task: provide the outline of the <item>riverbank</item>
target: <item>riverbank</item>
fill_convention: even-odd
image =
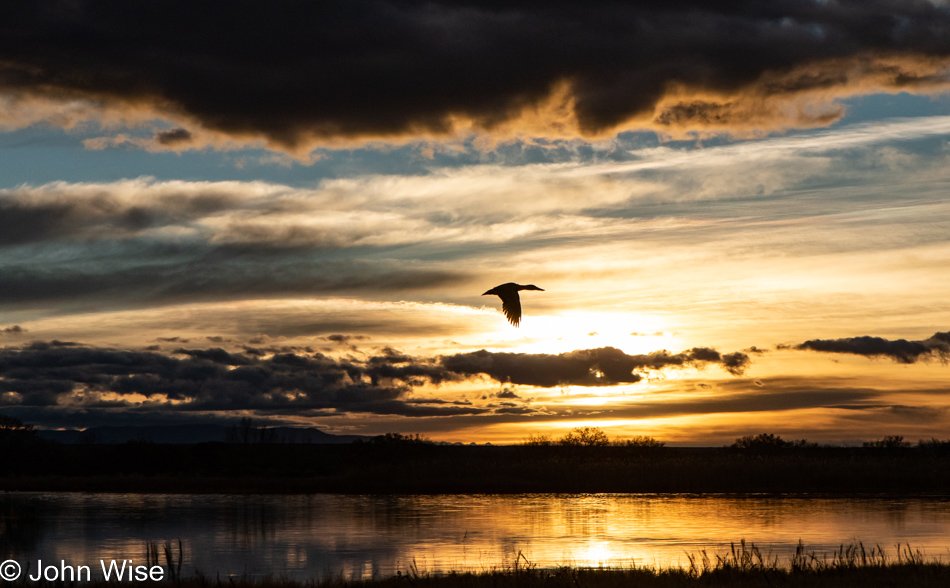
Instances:
[[[625,570],[562,568],[554,570],[530,570],[435,576],[400,576],[379,580],[356,581],[337,579],[311,583],[299,583],[276,578],[258,581],[243,579],[214,580],[202,579],[181,582],[184,588],[342,588],[485,588],[636,588],[773,588],[777,586],[792,588],[892,588],[896,586],[919,588],[944,588],[950,584],[950,565],[935,563],[912,564],[902,563],[878,567],[846,567],[820,570],[807,569],[787,570],[772,568],[743,568],[726,567],[697,572],[679,569],[656,570],[644,569],[629,569]]]
[[[768,568],[719,568],[697,573],[679,569],[661,570],[637,569],[621,570],[562,568],[554,570],[536,570],[447,575],[430,577],[398,576],[382,580],[350,581],[340,579],[314,583],[297,583],[284,580],[195,581],[181,583],[187,588],[225,587],[234,588],[361,588],[399,588],[409,586],[413,588],[609,588],[708,588],[712,586],[726,588],[772,588],[779,586],[790,588],[892,588],[896,586],[920,588],[943,588],[950,584],[950,565],[934,563],[916,564],[903,563],[879,567],[838,568],[822,570],[787,570]]]
[[[479,493],[812,493],[839,494],[874,493],[950,493],[950,453],[916,448],[893,449],[824,447],[793,448],[771,451],[751,451],[732,448],[544,447],[522,446],[468,447],[417,444],[388,446],[368,444],[338,445],[224,444],[172,445],[133,443],[118,445],[64,445],[49,443],[0,450],[0,491],[174,492],[179,493],[401,493],[424,494]]]
[[[685,588],[714,586],[725,588],[771,588],[778,586],[793,588],[880,588],[911,585],[915,588],[935,588],[950,585],[950,564],[926,559],[920,552],[907,547],[901,547],[890,557],[880,548],[866,549],[862,544],[853,544],[830,554],[806,553],[801,545],[790,561],[782,562],[764,556],[753,544],[747,547],[743,541],[725,554],[711,556],[705,552],[690,557],[690,566],[686,568],[592,568],[562,567],[551,569],[537,569],[522,557],[513,568],[473,573],[430,574],[413,567],[388,578],[350,579],[340,576],[316,580],[296,581],[278,575],[265,578],[197,574],[189,577],[180,577],[172,560],[164,569],[173,571],[162,579],[178,588],[406,588],[605,588]],[[100,579],[82,585],[118,587],[132,586],[127,582],[107,582]],[[30,583],[48,586],[75,586],[77,582],[42,581]],[[159,564],[159,551],[155,548],[151,563]],[[24,580],[11,585],[25,585]]]

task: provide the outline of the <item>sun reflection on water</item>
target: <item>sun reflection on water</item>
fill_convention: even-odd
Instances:
[[[73,565],[98,565],[99,558],[144,559],[145,542],[183,541],[185,571],[260,576],[280,574],[302,579],[329,574],[360,578],[410,571],[410,566],[433,573],[506,569],[518,565],[601,567],[686,565],[687,553],[725,553],[731,543],[742,539],[780,557],[788,557],[800,540],[816,552],[831,551],[856,539],[872,545],[910,544],[927,554],[940,555],[950,544],[950,499],[836,498],[750,496],[627,495],[606,494],[584,495],[354,496],[328,495],[270,496],[175,496],[151,497],[27,494],[3,497],[13,516],[29,516],[30,533],[20,538],[15,550],[22,561],[65,561]]]

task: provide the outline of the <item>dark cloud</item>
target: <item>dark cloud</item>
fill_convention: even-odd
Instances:
[[[174,351],[175,354],[186,355],[198,359],[204,359],[212,362],[230,366],[249,365],[253,360],[243,355],[230,353],[221,348],[203,349],[190,349],[179,348]]]
[[[0,349],[0,407],[36,410],[202,413],[241,410],[267,415],[326,416],[365,414],[411,417],[518,415],[536,415],[542,411],[520,405],[519,396],[507,388],[492,396],[505,402],[478,407],[468,400],[450,400],[428,397],[407,397],[417,387],[461,380],[480,373],[512,383],[550,386],[562,384],[605,385],[638,382],[642,377],[637,371],[717,363],[728,369],[738,363],[731,354],[723,355],[709,348],[695,348],[675,355],[665,351],[633,357],[613,348],[582,350],[559,355],[492,353],[485,351],[436,358],[414,357],[388,347],[369,357],[335,359],[316,352],[240,353],[218,348],[178,348],[170,355],[151,350],[134,351],[92,347],[70,342],[35,342],[26,347]]]
[[[342,4],[283,0],[265,6],[249,0],[194,2],[130,3],[117,0],[5,2],[0,9],[0,87],[20,97],[88,98],[102,105],[148,107],[232,136],[261,137],[290,148],[312,138],[413,135],[449,132],[455,115],[490,129],[547,98],[560,83],[570,87],[570,110],[584,133],[597,133],[640,115],[660,126],[727,127],[756,116],[784,116],[788,125],[824,124],[840,115],[840,109],[774,108],[774,101],[807,93],[859,92],[866,87],[913,90],[946,83],[939,60],[950,54],[950,12],[943,3],[920,0],[776,0],[588,2],[353,0]],[[157,140],[181,144],[191,132],[181,128],[159,133]]]
[[[469,401],[451,401],[435,398],[411,398],[404,401],[409,404],[428,404],[445,405],[468,406],[473,404]]]
[[[24,187],[0,191],[0,246],[20,245],[70,239],[75,240],[113,240],[119,237],[133,237],[148,229],[169,226],[185,226],[194,221],[239,207],[240,199],[233,195],[210,190],[193,194],[163,193],[149,192],[149,185],[133,183],[129,185],[119,184],[104,187],[96,194],[90,195],[75,187],[55,188],[47,190]],[[142,194],[148,194],[149,198],[142,198]]]
[[[48,342],[38,341],[31,343],[29,348],[32,350],[44,350],[67,347],[76,347],[80,345],[80,343],[67,341],[52,340]]]
[[[496,398],[511,399],[521,399],[511,388],[505,387],[504,389],[494,395]]]
[[[708,363],[718,364],[734,375],[740,375],[751,363],[748,356],[740,352],[724,355],[711,348],[696,348],[676,354],[664,350],[642,355],[628,355],[616,348],[605,347],[596,349],[580,350],[555,355],[495,352],[485,350],[442,357],[442,365],[450,371],[467,375],[485,374],[500,382],[547,387],[567,385],[598,386],[640,382],[646,370],[660,370],[665,368],[690,366],[699,367]]]
[[[351,341],[358,340],[367,340],[368,337],[361,335],[332,334],[322,338],[338,344],[347,344]]]
[[[117,303],[134,305],[233,299],[256,297],[306,295],[347,292],[402,292],[465,282],[470,278],[462,272],[424,269],[394,269],[393,263],[355,260],[318,262],[291,253],[281,256],[270,255],[266,247],[250,250],[228,247],[202,247],[197,245],[189,252],[156,246],[147,251],[132,246],[112,264],[76,264],[72,266],[39,266],[34,263],[0,263],[0,305],[34,304],[39,301],[67,303],[75,308],[87,304],[98,308],[106,298],[113,307]]]
[[[19,334],[27,332],[27,330],[23,328],[19,325],[14,325],[0,329],[0,333],[15,334]]]
[[[393,353],[363,362],[331,359],[320,354],[283,353],[264,358],[217,349],[177,349],[174,356],[147,351],[130,351],[89,347],[59,342],[39,342],[23,348],[0,350],[0,405],[27,407],[80,406],[87,409],[113,408],[131,410],[135,407],[127,398],[131,395],[144,396],[152,410],[190,411],[253,410],[265,412],[346,412],[417,416],[479,414],[488,411],[465,403],[407,402],[401,398],[415,385],[425,381],[437,383],[459,378],[431,360],[409,358],[395,363]],[[119,400],[102,401],[102,393],[115,393]]]
[[[757,386],[753,380],[739,379],[718,382],[715,386],[716,395],[702,394],[691,397],[681,394],[659,401],[628,401],[589,409],[578,405],[569,410],[553,406],[519,414],[519,407],[506,406],[484,415],[456,417],[452,420],[435,418],[413,421],[413,428],[425,431],[450,431],[462,427],[499,423],[522,422],[529,417],[537,425],[569,419],[641,419],[724,414],[778,413],[811,409],[828,410],[828,421],[803,425],[799,420],[768,417],[769,426],[782,433],[811,436],[815,432],[822,432],[825,438],[840,438],[842,433],[837,427],[843,423],[860,421],[879,430],[897,416],[918,414],[929,423],[935,418],[946,417],[947,409],[895,404],[892,391],[866,387],[860,381],[848,378],[822,379],[807,377],[770,377],[768,389]],[[939,397],[941,405],[948,392],[945,388],[915,389],[913,393]],[[668,392],[683,392],[691,382],[667,382],[662,388]],[[720,431],[730,443],[736,438],[734,423]],[[403,426],[396,421],[379,418],[396,426]],[[704,429],[715,431],[714,425]]]
[[[191,143],[193,136],[187,129],[181,128],[177,128],[172,130],[159,132],[155,134],[155,139],[159,144],[167,146],[176,146]]]
[[[950,353],[950,332],[937,332],[928,339],[917,341],[909,341],[904,339],[890,340],[879,337],[865,336],[847,338],[824,340],[819,339],[807,341],[794,347],[795,349],[819,351],[819,352],[861,355],[869,357],[886,357],[900,363],[911,364],[920,361],[937,359],[946,362]]]
[[[699,398],[658,403],[630,403],[610,412],[612,417],[629,418],[656,418],[710,414],[785,411],[815,408],[839,408],[843,403],[866,408],[868,402],[874,403],[879,402],[882,394],[879,390],[842,385],[837,387],[826,383],[794,378],[789,378],[782,380],[775,380],[767,391],[746,380],[730,383],[723,383],[714,397],[704,395]]]

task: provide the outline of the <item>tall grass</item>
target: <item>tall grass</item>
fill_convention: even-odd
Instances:
[[[172,544],[149,543],[146,547],[150,565],[161,565],[161,554],[170,573],[166,580],[185,588],[636,588],[658,588],[727,587],[750,588],[780,586],[794,588],[826,587],[855,588],[903,587],[926,588],[950,586],[950,564],[926,558],[921,551],[908,545],[898,545],[891,556],[879,545],[869,548],[860,542],[843,545],[829,553],[808,552],[801,540],[794,554],[784,561],[778,557],[742,540],[723,553],[711,554],[704,550],[688,557],[689,564],[686,568],[632,567],[610,567],[588,568],[572,567],[538,568],[520,551],[511,567],[474,573],[451,572],[446,574],[429,573],[412,561],[407,570],[386,578],[355,579],[338,576],[300,581],[280,575],[261,578],[245,576],[212,577],[199,573],[181,577],[182,547],[179,541],[177,558]],[[114,582],[93,581],[93,586],[118,585]]]
[[[183,549],[181,540],[179,538],[177,560],[175,557],[173,544],[167,541],[163,544],[162,549],[165,563],[164,567],[167,574],[165,580],[173,582],[177,584],[181,584],[181,571],[183,560]],[[146,565],[150,568],[157,565],[162,565],[159,555],[159,545],[155,542],[146,542]]]

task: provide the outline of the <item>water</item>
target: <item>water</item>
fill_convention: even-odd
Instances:
[[[95,575],[100,560],[129,559],[144,565],[145,542],[183,543],[183,573],[277,575],[300,579],[337,575],[359,578],[409,571],[412,566],[427,572],[478,571],[529,563],[542,567],[562,565],[590,566],[685,565],[687,553],[722,553],[742,538],[785,560],[801,539],[809,551],[829,553],[840,544],[859,540],[869,547],[880,544],[893,556],[895,543],[908,544],[929,556],[950,562],[950,497],[829,497],[698,495],[518,495],[388,496],[302,495],[285,496],[155,495],[64,493],[0,493],[0,557],[14,559],[35,571],[37,559],[47,564],[89,565]]]

